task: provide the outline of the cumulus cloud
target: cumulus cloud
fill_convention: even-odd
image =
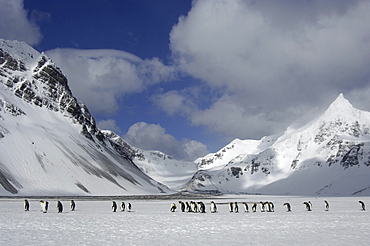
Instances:
[[[132,54],[123,51],[113,50],[95,50],[61,49],[56,49],[47,51],[46,54],[64,71],[68,78],[69,84],[75,96],[84,102],[89,108],[94,113],[112,114],[118,110],[120,104],[126,95],[141,92],[154,84],[166,81],[174,77],[174,68],[164,65],[159,59],[155,58],[144,60]]]
[[[167,134],[164,128],[157,124],[148,124],[144,122],[138,122],[130,127],[127,133],[123,137],[127,142],[136,147],[146,150],[158,150],[171,156],[176,159],[183,160],[192,161],[199,157],[206,155],[208,152],[207,147],[203,144],[194,140],[185,139],[178,141],[173,135]]]
[[[350,100],[359,95],[359,88],[367,88],[370,81],[370,71],[367,66],[370,62],[370,5],[370,1],[297,1],[201,0],[197,0],[188,14],[181,17],[170,33],[170,45],[175,62],[183,72],[202,81],[198,86],[211,89],[218,88],[221,93],[213,95],[213,101],[205,109],[198,101],[190,99],[181,91],[164,92],[153,97],[156,104],[169,114],[184,114],[194,125],[202,125],[217,132],[223,133],[230,138],[241,137],[249,137],[258,138],[281,130],[308,110],[320,104],[326,104],[335,99],[342,91]],[[170,106],[165,101],[174,101]]]
[[[101,120],[97,122],[97,125],[99,129],[105,130],[109,130],[118,134],[122,133],[121,132],[121,131],[120,127],[119,127],[114,119],[109,119],[105,120]]]
[[[41,41],[42,37],[40,29],[36,23],[28,18],[28,12],[24,8],[23,0],[0,0],[0,37],[5,39],[23,41],[31,45],[37,45]]]

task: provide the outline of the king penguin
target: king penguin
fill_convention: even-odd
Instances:
[[[75,211],[75,207],[76,205],[74,200],[71,200],[70,203],[70,207],[71,211]]]
[[[257,208],[257,203],[253,203],[252,206],[252,211],[255,212],[256,212]]]
[[[112,203],[112,211],[115,212],[116,212],[117,206],[116,202],[114,200]]]
[[[329,211],[329,204],[326,200],[324,201],[325,207],[325,211]]]
[[[26,198],[24,201],[24,209],[25,211],[29,211],[30,206],[28,201]]]
[[[125,203],[122,201],[120,205],[121,212],[124,212],[125,210]]]
[[[233,211],[233,203],[231,202],[228,203],[229,211],[231,214]]]
[[[365,203],[363,201],[359,201],[359,202],[361,205],[363,212],[365,209]]]
[[[175,212],[177,207],[176,208],[176,204],[174,203],[172,203],[170,209],[171,212]]]
[[[45,213],[47,213],[48,207],[48,202],[46,201],[41,200],[40,203],[42,212]]]
[[[249,212],[248,204],[245,202],[242,203],[244,207],[244,211],[247,212]]]
[[[57,211],[58,213],[62,213],[63,211],[63,206],[61,202],[59,201],[57,201],[56,208],[57,206]]]
[[[311,206],[309,203],[310,202],[303,202],[303,204],[305,204],[307,212],[308,211],[312,211]]]
[[[211,213],[216,213],[217,211],[217,207],[215,203],[213,202],[215,201],[211,201],[210,209]]]
[[[285,203],[282,205],[286,206],[287,212],[291,212],[291,205],[289,203]]]

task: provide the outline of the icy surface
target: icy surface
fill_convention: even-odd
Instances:
[[[134,200],[124,201],[133,204],[132,212],[111,212],[111,201],[76,201],[76,211],[69,211],[69,200],[61,200],[64,206],[64,213],[58,214],[56,210],[56,200],[50,200],[49,212],[45,214],[41,213],[38,200],[29,199],[31,207],[29,212],[23,211],[23,200],[19,199],[13,200],[0,199],[0,245],[155,245],[303,245],[367,245],[370,239],[368,231],[370,223],[370,212],[361,210],[358,201],[361,200],[370,205],[370,197],[332,197],[326,198],[304,197],[228,196],[214,198],[220,212],[213,214],[209,212],[209,206],[211,199],[203,199],[207,209],[206,214],[177,212],[171,213],[169,209],[172,202],[178,204],[176,200]],[[254,212],[245,213],[241,205],[242,201],[248,202],[250,208],[252,203],[262,201],[273,201],[275,205],[275,212]],[[226,202],[237,202],[239,206],[239,213],[229,213]],[[313,205],[313,211],[306,211],[303,201],[311,201]],[[292,212],[287,212],[282,203],[289,202],[292,207]],[[330,211],[324,211],[324,199],[330,203]]]

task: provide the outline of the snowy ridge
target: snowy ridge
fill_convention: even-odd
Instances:
[[[85,105],[79,103],[70,90],[66,78],[58,67],[46,56],[37,52],[24,42],[0,40],[0,195],[16,194],[21,195],[113,195],[136,194],[152,194],[170,192],[168,188],[154,180],[142,172],[132,161],[132,154],[126,146],[106,136],[97,128],[94,120]]]
[[[298,127],[294,124],[281,135],[266,137],[258,141],[242,140],[234,141],[218,152],[196,160],[203,169],[195,174],[191,181],[185,187],[190,190],[221,192],[226,193],[256,193],[279,194],[335,195],[370,194],[368,178],[370,174],[370,112],[356,110],[341,93],[322,115]],[[240,146],[235,148],[236,144]]]

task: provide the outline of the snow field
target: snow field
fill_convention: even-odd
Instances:
[[[175,213],[170,212],[171,203],[178,205],[178,200],[136,200],[124,201],[132,203],[132,212],[121,212],[118,208],[116,214],[111,211],[112,201],[82,201],[76,200],[76,211],[69,211],[69,200],[61,200],[64,206],[64,212],[58,214],[56,208],[56,200],[49,199],[49,211],[45,214],[40,211],[39,201],[30,199],[30,212],[23,211],[23,199],[0,199],[0,245],[7,245],[68,245],[196,245],[322,245],[368,245],[370,238],[368,231],[370,224],[370,211],[361,211],[358,201],[362,200],[370,206],[370,199],[366,197],[334,197],[330,198],[298,197],[234,196],[214,197],[219,212],[214,214],[209,212],[210,199],[201,199],[193,201],[202,201],[206,204],[207,214],[179,212],[179,205]],[[261,201],[272,201],[275,206],[275,212],[260,212],[259,206],[256,213],[251,212],[251,203]],[[239,205],[239,213],[232,213],[228,211],[227,203],[236,201]],[[306,211],[303,202],[310,200],[313,205],[313,211]],[[248,203],[250,212],[245,214],[242,204],[243,200]],[[289,202],[292,207],[292,212],[286,212],[283,202]],[[330,211],[324,211],[324,199],[330,203]],[[118,206],[122,201],[116,200]]]

